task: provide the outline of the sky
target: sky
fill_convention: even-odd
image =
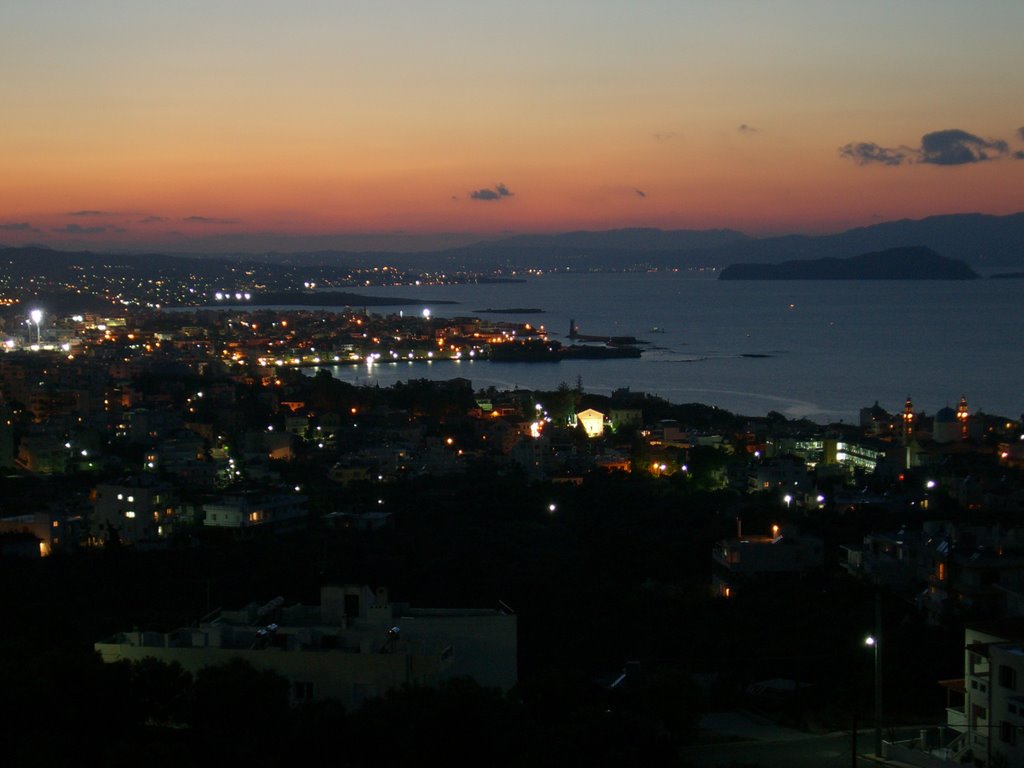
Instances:
[[[518,0],[514,2],[351,0],[175,0],[0,0],[0,244],[45,243],[56,247],[183,250],[426,247],[515,233],[645,226],[673,229],[735,228],[752,235],[830,232],[894,219],[963,212],[1006,214],[1024,210],[1024,3],[1019,0],[862,0],[858,2],[703,0]]]

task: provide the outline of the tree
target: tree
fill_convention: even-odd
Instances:
[[[274,737],[287,721],[289,709],[289,681],[272,671],[256,669],[246,661],[236,658],[223,664],[200,669],[194,678],[191,723],[204,747],[212,751],[224,750],[240,759],[263,759],[283,748]]]
[[[186,671],[176,662],[166,663],[151,657],[147,657],[132,663],[130,673],[130,686],[133,709],[142,722],[164,725],[180,724],[186,722],[188,715],[187,707],[193,681],[191,674]]]

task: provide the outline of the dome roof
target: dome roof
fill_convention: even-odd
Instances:
[[[938,410],[934,418],[937,423],[957,423],[957,414],[955,410],[949,407],[945,407]]]

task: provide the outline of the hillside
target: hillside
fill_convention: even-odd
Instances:
[[[785,261],[777,264],[757,263],[740,263],[729,266],[720,273],[719,280],[960,280],[977,278],[978,274],[962,261],[943,256],[929,248],[920,246],[894,248],[843,258],[827,258]]]

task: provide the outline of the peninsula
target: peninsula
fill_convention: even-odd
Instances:
[[[419,305],[427,303],[440,305],[458,303],[450,300],[432,300],[428,302],[420,299],[373,296],[340,291],[322,291],[318,292],[302,291],[271,291],[249,295],[245,300],[236,298],[235,303],[253,306],[304,306],[319,307],[376,306],[402,306]],[[211,302],[211,306],[225,305],[233,302],[229,293],[220,301],[215,303]]]
[[[846,258],[827,258],[787,261],[776,264],[760,263],[736,263],[722,270],[718,279],[723,280],[961,280],[978,278],[978,274],[964,262],[946,257],[927,247],[915,246],[893,248]]]
[[[473,310],[477,314],[541,314],[546,311],[540,308],[522,307],[512,307],[508,308],[486,308]]]

